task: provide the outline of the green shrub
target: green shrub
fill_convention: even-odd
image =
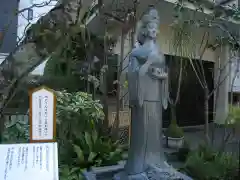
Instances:
[[[25,143],[29,142],[30,136],[29,125],[28,118],[17,118],[20,116],[16,116],[16,119],[12,119],[11,121],[5,121],[5,127],[2,136],[2,143]]]
[[[59,170],[59,174],[60,180],[85,180],[84,176],[82,174],[82,170],[79,168],[74,167],[70,167],[66,165],[62,165],[64,166],[60,166]]]
[[[94,166],[100,166],[113,165],[118,163],[118,161],[122,160],[122,149],[119,147],[118,142],[114,142],[109,138],[102,136],[98,130],[98,125],[101,124],[104,117],[103,108],[101,104],[97,100],[93,100],[91,95],[81,92],[72,93],[62,92],[58,92],[57,108],[58,126],[59,132],[58,136],[60,145],[60,152],[61,162],[70,166],[79,167],[79,169],[87,169]]]
[[[65,139],[69,140],[82,135],[82,131],[83,132],[87,131],[90,132],[96,128],[96,125],[102,121],[104,117],[103,108],[99,101],[97,100],[93,100],[91,95],[83,92],[79,92],[69,93],[65,91],[62,92],[57,92],[57,114],[58,132],[58,137],[61,139]]]
[[[240,107],[236,106],[230,106],[229,110],[229,114],[227,119],[226,122],[227,125],[234,125],[232,126],[240,125]]]
[[[85,168],[87,169],[94,166],[95,167],[111,165],[116,165],[121,159],[122,161],[122,155],[123,151],[122,150],[119,146],[118,142],[112,142],[109,138],[108,140],[101,137],[100,138],[96,131],[90,135],[89,133],[85,132],[84,136],[81,137],[76,140],[73,145],[74,151],[77,155],[74,161],[81,168]]]
[[[212,180],[214,179],[219,180],[217,179],[224,180],[233,180],[237,179],[238,161],[232,154],[221,152],[215,152],[211,150],[211,148],[204,146],[200,146],[198,149],[190,153],[186,161],[184,170],[188,175],[197,180]]]
[[[184,134],[182,128],[180,127],[175,123],[171,123],[169,127],[167,129],[165,133],[165,136],[175,138],[180,138],[184,136]]]

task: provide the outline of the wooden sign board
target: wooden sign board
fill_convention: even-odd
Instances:
[[[120,111],[119,114],[119,118],[120,122],[119,125],[120,129],[122,127],[128,127],[128,139],[129,137],[128,143],[130,144],[131,128],[131,111],[130,109],[125,111]],[[116,112],[112,112],[111,116],[112,117],[108,119],[110,120],[109,122],[109,126],[112,126],[114,122],[116,119]]]
[[[119,118],[120,124],[119,122],[119,127],[123,127],[130,126],[131,111],[129,110],[125,111],[120,111],[119,114]],[[116,112],[112,112],[111,116],[109,123],[110,126],[112,126],[116,118]]]
[[[59,180],[58,163],[58,154],[57,143],[32,143],[28,144],[4,144],[0,145],[0,179],[3,180],[44,180]]]
[[[42,86],[42,87],[35,89],[31,92],[30,93],[30,109],[29,113],[30,123],[30,142],[54,142],[56,137],[56,97],[53,90],[50,89],[46,87]]]

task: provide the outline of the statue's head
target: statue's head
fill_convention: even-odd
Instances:
[[[157,10],[153,8],[150,8],[149,12],[142,17],[141,23],[142,23],[139,34],[138,35],[138,39],[142,41],[147,38],[156,39],[159,31],[159,18]]]

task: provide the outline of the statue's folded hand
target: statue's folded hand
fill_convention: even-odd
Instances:
[[[167,74],[165,71],[165,69],[163,68],[156,67],[150,66],[148,70],[148,72],[150,75],[151,76],[155,79],[157,79],[161,80],[166,79],[168,75]]]

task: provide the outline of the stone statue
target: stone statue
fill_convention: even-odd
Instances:
[[[173,179],[177,178],[176,176],[180,174],[168,165],[165,160],[162,148],[162,109],[166,109],[168,104],[168,81],[167,68],[165,64],[164,56],[160,51],[160,49],[156,42],[159,26],[159,18],[158,13],[155,9],[151,8],[147,14],[143,16],[141,26],[137,38],[140,45],[133,49],[129,57],[128,81],[129,91],[129,104],[131,108],[132,117],[131,118],[131,135],[128,159],[123,172],[115,175],[115,179],[126,180],[139,180],[162,179],[174,177]]]
[[[167,87],[167,76],[164,57],[156,43],[157,34],[159,26],[159,19],[153,8],[147,15],[143,16],[142,26],[138,35],[138,40],[141,45],[133,50],[130,55],[130,61],[128,73],[129,81],[129,97],[132,115],[131,134],[129,158],[126,168],[129,174],[136,174],[142,172],[146,169],[148,162],[154,161],[154,165],[163,162],[161,154],[161,139],[162,130],[161,126],[162,122],[162,106],[167,109],[167,100],[168,94]]]

